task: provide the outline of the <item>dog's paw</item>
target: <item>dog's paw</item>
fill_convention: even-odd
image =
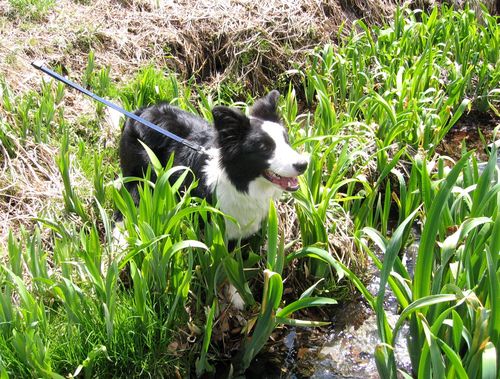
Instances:
[[[225,288],[225,293],[226,299],[233,309],[240,311],[244,310],[245,307],[245,303],[243,299],[235,287],[231,284],[227,284]]]
[[[112,250],[115,251],[122,251],[126,249],[128,245],[127,238],[128,237],[127,233],[124,229],[123,224],[121,221],[116,223],[113,229],[112,234]]]

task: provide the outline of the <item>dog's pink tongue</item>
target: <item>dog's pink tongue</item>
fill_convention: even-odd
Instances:
[[[282,177],[278,178],[273,178],[273,182],[278,185],[285,190],[290,191],[296,191],[299,187],[298,179],[295,177]]]

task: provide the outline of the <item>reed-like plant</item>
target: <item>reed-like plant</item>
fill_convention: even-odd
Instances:
[[[438,163],[438,171],[434,173],[427,171],[428,162],[420,162],[420,184],[408,190],[420,192],[423,199],[422,209],[417,208],[394,233],[390,240],[372,228],[364,228],[366,234],[384,254],[383,264],[379,261],[371,248],[361,239],[360,244],[382,270],[380,287],[376,305],[377,316],[383,319],[385,313],[382,305],[386,282],[390,285],[402,309],[402,314],[394,327],[388,327],[387,323],[378,323],[381,342],[375,354],[380,374],[386,377],[396,377],[397,373],[393,350],[398,333],[405,321],[409,320],[411,341],[408,345],[415,375],[419,377],[496,377],[496,347],[498,343],[498,275],[500,268],[498,264],[498,253],[500,249],[498,237],[498,196],[500,189],[496,152],[494,150],[484,171],[480,173],[474,158],[468,152],[446,175],[442,159]],[[401,249],[407,242],[402,231],[415,216],[417,211],[421,213],[422,231],[414,276],[410,275],[398,256]]]
[[[499,29],[494,17],[483,11],[481,15],[483,22],[467,7],[462,13],[442,5],[428,14],[403,8],[396,12],[393,23],[389,26],[368,28],[362,21],[358,21],[349,38],[343,41],[338,48],[328,45],[316,52],[309,60],[309,67],[303,77],[306,100],[310,103],[317,101],[316,116],[321,116],[318,127],[321,134],[332,134],[333,117],[346,118],[376,125],[376,141],[381,153],[378,163],[379,170],[384,166],[388,158],[384,149],[394,143],[407,144],[433,152],[446,133],[457,121],[470,104],[476,104],[483,110],[487,108],[491,90],[495,88],[500,80],[498,67],[499,63],[498,44]],[[326,127],[321,126],[324,121]]]
[[[260,306],[260,310],[256,320],[248,323],[251,325],[255,322],[251,338],[245,342],[236,362],[236,373],[243,373],[250,365],[252,360],[263,347],[268,340],[275,328],[279,325],[308,326],[310,327],[327,325],[328,322],[309,321],[290,318],[291,314],[304,308],[336,304],[336,300],[324,297],[316,297],[310,296],[316,285],[316,284],[305,291],[298,300],[292,302],[281,308],[283,301],[282,297],[283,293],[283,281],[281,273],[285,264],[284,244],[282,238],[280,239],[278,233],[278,222],[275,206],[271,203],[269,214],[268,227],[268,236],[267,267],[263,273],[264,277],[262,299]],[[246,332],[250,332],[249,327]]]
[[[59,135],[60,129],[56,127],[63,118],[63,113],[58,107],[64,95],[64,85],[61,83],[48,82],[42,81],[40,92],[30,91],[24,94],[15,96],[3,80],[0,84],[2,96],[2,106],[5,110],[10,127],[19,138],[24,141],[28,138],[32,139],[35,143],[47,143],[54,136]]]
[[[134,80],[129,83],[126,87],[119,91],[119,96],[125,109],[133,110],[150,105],[155,104],[161,101],[170,102],[177,104],[183,103],[184,94],[180,92],[183,88],[178,82],[176,77],[172,74],[168,75],[163,72],[152,67],[146,67],[139,72]]]
[[[85,207],[80,198],[76,193],[74,185],[71,182],[70,170],[71,166],[71,161],[69,147],[68,135],[66,132],[62,138],[60,154],[56,159],[62,178],[64,189],[63,197],[67,211],[75,213],[85,221],[88,221],[88,216]]]
[[[495,377],[498,371],[499,315],[498,287],[500,239],[499,185],[495,151],[483,171],[469,152],[448,170],[449,159],[435,157],[438,144],[469,108],[498,110],[499,55],[498,50],[499,29],[497,19],[483,11],[480,19],[468,8],[460,12],[444,6],[427,13],[399,8],[391,25],[369,27],[361,20],[337,46],[326,45],[311,54],[305,67],[295,71],[302,78],[303,94],[289,86],[280,109],[295,147],[311,154],[310,168],[301,179],[301,189],[293,196],[300,232],[301,250],[285,252],[285,239],[279,232],[276,209],[271,205],[268,224],[263,233],[268,245],[261,256],[254,251],[228,250],[224,235],[224,215],[215,207],[189,194],[196,183],[182,184],[191,173],[183,168],[162,165],[151,155],[156,181],[148,173],[145,178],[122,178],[117,181],[140,180],[140,200],[137,208],[127,191],[112,186],[117,168],[115,152],[102,148],[95,136],[100,114],[71,122],[64,121],[63,86],[45,82],[39,91],[15,96],[2,81],[0,141],[9,157],[15,157],[14,141],[32,141],[61,147],[56,160],[62,175],[64,209],[53,217],[42,215],[29,232],[23,229],[10,235],[0,269],[0,373],[1,377],[120,376],[174,376],[176,368],[183,374],[213,372],[213,361],[218,355],[212,336],[221,315],[220,292],[225,283],[231,283],[242,297],[249,315],[243,336],[245,340],[235,365],[238,372],[244,371],[267,342],[274,329],[282,325],[314,326],[323,324],[290,317],[303,308],[336,303],[334,299],[314,296],[314,292],[330,271],[351,280],[376,311],[381,342],[374,354],[381,377],[398,376],[393,349],[401,326],[408,321],[411,339],[410,352],[414,373],[400,373],[420,377]],[[129,85],[111,84],[109,68],[97,70],[93,55],[89,56],[83,83],[101,95],[118,98],[130,110],[163,100],[210,118],[210,108],[222,101],[232,105],[227,88],[211,95],[191,82],[182,85],[175,75],[145,67]],[[381,286],[376,296],[369,293],[355,271],[337,257],[331,240],[343,219],[353,221],[348,235],[381,271]],[[298,300],[285,300],[283,276],[291,261],[307,259],[306,267],[316,276]],[[399,255],[411,239],[415,219],[423,230],[414,276],[405,268]],[[394,292],[402,312],[396,325],[389,325],[382,301],[387,286]],[[122,212],[124,245],[113,242],[111,213],[114,208]],[[83,169],[94,185],[87,193],[76,188],[70,167]],[[188,322],[200,343],[185,342]],[[184,358],[168,346],[183,346]],[[81,134],[81,122],[94,128]],[[305,99],[305,110],[296,98]],[[95,149],[97,158],[88,158]]]

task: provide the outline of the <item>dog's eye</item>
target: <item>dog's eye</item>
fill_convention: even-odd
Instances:
[[[259,150],[264,151],[268,151],[272,149],[272,144],[267,141],[261,141],[258,146],[259,146]]]

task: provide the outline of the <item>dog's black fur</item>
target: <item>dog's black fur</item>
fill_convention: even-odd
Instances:
[[[203,119],[173,106],[163,103],[138,110],[137,115],[185,139],[204,147],[206,152],[200,153],[129,118],[125,123],[120,143],[120,160],[123,177],[143,177],[149,168],[150,160],[142,142],[152,150],[164,167],[173,153],[174,157],[173,166],[185,166],[190,168],[198,181],[198,186],[191,191],[192,195],[209,200],[213,205],[216,201],[223,212],[234,218],[237,222],[226,222],[226,236],[230,239],[246,238],[258,231],[268,212],[270,200],[278,198],[283,191],[293,191],[299,188],[297,176],[304,172],[307,166],[307,160],[290,147],[286,130],[281,124],[277,109],[279,95],[278,91],[271,91],[268,95],[256,101],[248,117],[238,109],[221,106],[216,107],[212,110],[213,126]],[[138,182],[134,181],[125,184],[137,205],[139,199]],[[178,171],[170,178],[175,181],[182,172]],[[185,181],[188,186],[193,179],[192,175]],[[152,171],[152,180],[157,179]]]
[[[151,160],[139,140],[146,144],[155,154],[164,167],[167,163],[172,152],[174,152],[174,164],[188,166],[198,176],[202,167],[206,164],[207,156],[199,157],[199,153],[151,129],[132,119],[127,119],[122,134],[120,142],[120,161],[123,177],[144,177]],[[135,114],[181,137],[192,141],[204,146],[214,144],[216,137],[208,122],[196,116],[165,103],[155,105],[137,110]],[[137,184],[135,181],[124,184],[137,205],[139,198]],[[193,195],[205,198],[209,196],[208,189],[200,182]],[[153,171],[151,179],[155,180],[155,175]]]
[[[239,191],[246,191],[250,182],[260,175],[268,166],[267,161],[271,155],[275,142],[268,136],[258,132],[258,127],[263,120],[281,122],[277,112],[277,101],[280,94],[276,91],[271,91],[267,96],[257,101],[249,113],[256,119],[250,119],[237,109],[220,106],[214,108],[212,112],[215,128],[202,118],[165,103],[155,105],[137,110],[135,114],[177,135],[207,148],[220,148],[220,164],[225,168],[229,178]],[[143,177],[150,163],[147,153],[139,140],[146,144],[155,154],[162,165],[166,164],[171,154],[174,153],[174,165],[188,166],[198,179],[203,177],[202,169],[206,164],[209,157],[205,154],[200,157],[199,153],[151,129],[132,119],[127,119],[123,129],[120,145],[120,160],[123,177]],[[193,192],[194,196],[210,199],[212,192],[201,179]],[[125,184],[137,205],[139,196],[136,182],[129,182]]]

